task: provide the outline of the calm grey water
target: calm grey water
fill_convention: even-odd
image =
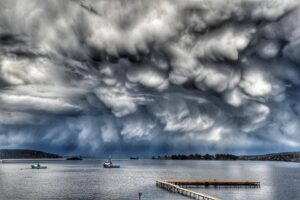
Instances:
[[[226,200],[239,200],[243,199],[252,200],[266,200],[270,199],[279,200],[300,200],[300,163],[276,162],[234,161],[169,161],[147,160],[118,160],[114,162],[120,164],[122,168],[118,169],[103,169],[100,160],[86,160],[82,161],[45,161],[41,164],[47,164],[48,169],[44,170],[33,170],[29,168],[32,161],[10,161],[10,163],[0,164],[0,200],[36,199],[83,199],[124,200],[138,199],[138,191],[143,193],[142,199],[166,199],[183,200],[188,198],[175,194],[170,193],[155,186],[155,181],[159,179],[254,179],[261,182],[261,188],[257,189],[244,188],[198,189],[200,188],[192,189]]]

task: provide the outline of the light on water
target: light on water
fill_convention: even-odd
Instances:
[[[106,169],[102,167],[104,160],[85,160],[81,161],[46,161],[41,164],[47,165],[49,169],[37,170],[32,170],[30,166],[31,161],[12,161],[0,165],[0,189],[1,199],[11,200],[20,199],[85,199],[118,200],[139,199],[139,192],[142,193],[141,199],[156,199],[183,200],[189,198],[166,191],[156,187],[155,184],[156,180],[176,179],[180,180],[189,179],[243,179],[256,180],[261,182],[261,188],[191,188],[189,189],[226,200],[237,200],[246,199],[265,200],[300,199],[300,194],[298,187],[300,184],[300,163],[274,162],[238,161],[182,161],[160,160],[120,160],[116,161],[122,166],[118,169]]]

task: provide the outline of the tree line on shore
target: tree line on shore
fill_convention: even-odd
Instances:
[[[197,154],[191,154],[187,155],[181,154],[177,154],[173,155],[157,156],[153,156],[152,159],[163,160],[238,160],[239,158],[240,157],[232,154],[203,154],[205,155]]]
[[[243,155],[239,156],[231,154],[202,154],[204,155],[198,154],[188,154],[190,155],[179,154],[160,156],[153,156],[152,159],[159,160],[247,160],[268,161],[283,161],[296,162],[300,162],[300,152],[282,152],[278,153],[275,153],[259,155]]]
[[[41,151],[25,149],[0,149],[0,159],[32,159],[51,158],[53,159],[58,158],[62,158],[62,157],[56,154],[43,152]]]

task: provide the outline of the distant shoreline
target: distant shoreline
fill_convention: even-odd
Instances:
[[[237,160],[244,161],[275,161],[296,162],[300,162],[300,152],[281,152],[279,153],[273,153],[258,155],[245,155],[223,154],[191,154],[187,155],[183,154],[179,154],[159,156],[153,156],[152,155],[152,160],[203,160],[210,161],[208,160],[233,161]],[[43,152],[41,151],[25,149],[0,149],[0,160],[29,160],[60,161],[67,160],[68,157],[62,156],[56,154]],[[100,158],[84,157],[78,156],[82,159],[87,160],[105,160],[105,158]],[[118,158],[113,159],[115,160],[132,160],[132,157],[126,159]],[[151,159],[151,158],[144,158],[142,157],[138,159]],[[73,157],[69,157],[69,160],[72,160]],[[133,160],[138,160],[137,158]]]
[[[48,153],[41,151],[26,149],[0,149],[0,159],[4,160],[11,159],[63,159],[63,157],[59,155],[51,153]]]
[[[214,160],[219,161],[217,160],[224,161],[236,161],[234,160],[241,161],[275,161],[296,162],[300,162],[300,152],[281,152],[279,153],[274,153],[258,155],[242,155],[240,156],[232,154],[203,154],[205,155],[197,154],[191,154],[187,155],[183,154],[168,155],[162,156],[153,156],[152,159],[155,160],[208,160]]]

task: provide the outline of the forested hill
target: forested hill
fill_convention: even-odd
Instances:
[[[300,152],[284,152],[280,153],[274,153],[262,155],[256,155],[240,156],[239,159],[242,160],[257,160],[274,161],[285,161],[300,162]]]
[[[62,157],[56,154],[48,153],[40,151],[23,149],[0,149],[0,159],[36,159],[41,158],[39,159],[48,158],[62,158]]]

